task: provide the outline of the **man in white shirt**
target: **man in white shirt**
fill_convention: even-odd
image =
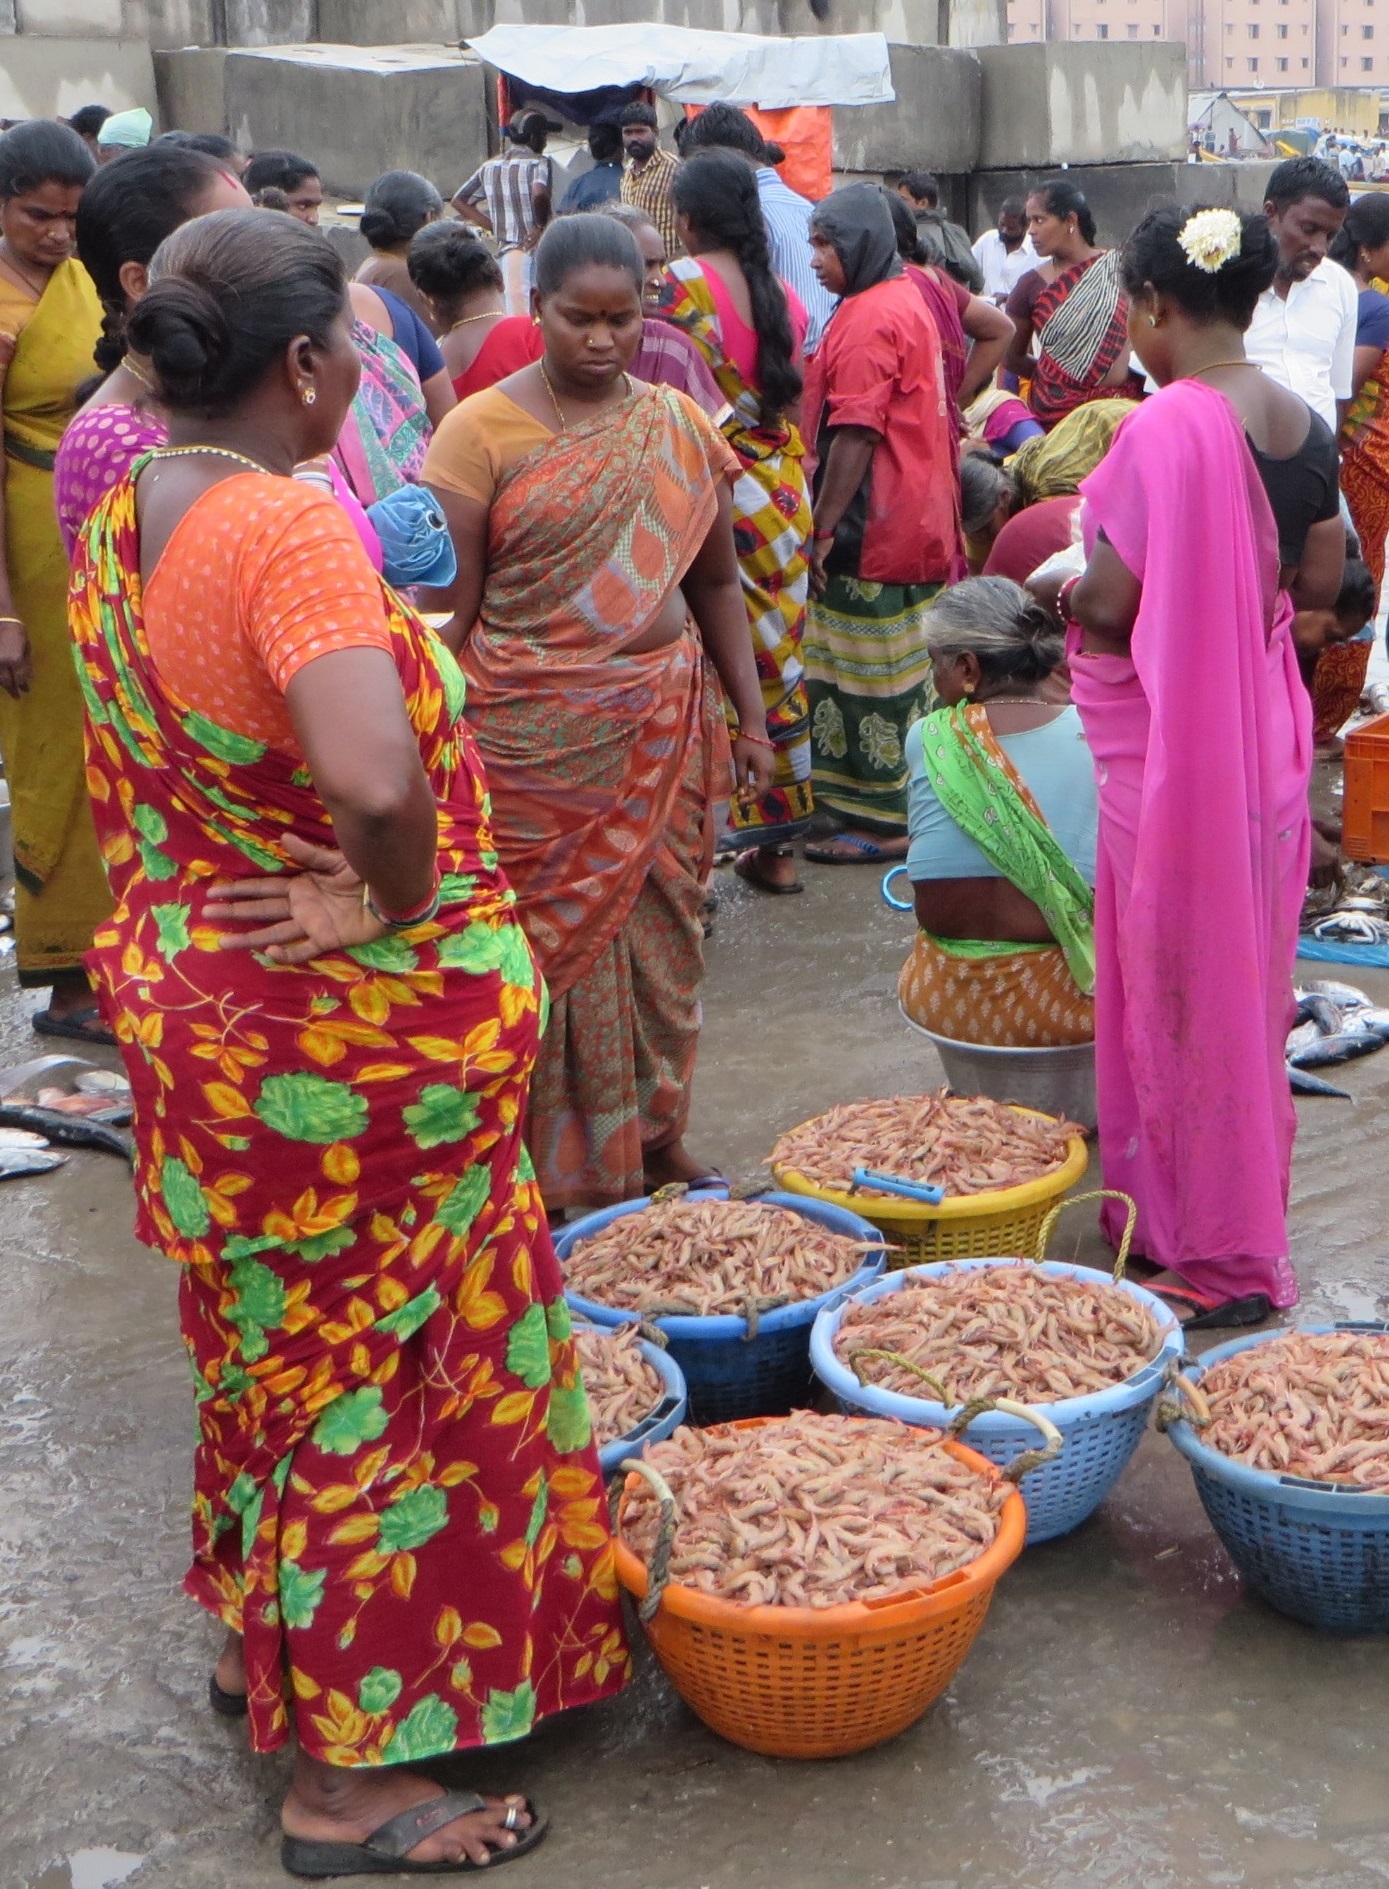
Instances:
[[[983,277],[982,295],[1000,305],[1005,303],[1012,290],[1027,271],[1037,266],[1040,260],[1027,229],[1026,208],[1023,199],[1014,197],[1005,200],[1000,208],[996,229],[985,232],[971,247]]]
[[[1279,164],[1268,181],[1265,214],[1279,248],[1280,262],[1273,286],[1260,297],[1245,341],[1246,355],[1279,384],[1301,397],[1336,433],[1345,404],[1351,399],[1359,295],[1352,275],[1328,257],[1329,245],[1344,221],[1350,203],[1348,186],[1335,166],[1318,158],[1302,157]]]

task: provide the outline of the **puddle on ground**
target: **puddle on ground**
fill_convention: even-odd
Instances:
[[[29,1885],[29,1889],[113,1889],[125,1882],[146,1859],[141,1855],[105,1847],[78,1850],[50,1867]]]

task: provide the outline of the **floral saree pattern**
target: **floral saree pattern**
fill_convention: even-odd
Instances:
[[[292,758],[205,719],[160,688],[144,637],[133,475],[105,498],[84,529],[74,580],[72,621],[87,712],[88,781],[116,907],[89,960],[134,1088],[139,1235],[182,1264],[181,1321],[194,1372],[199,1423],[189,1594],[245,1637],[252,1748],[272,1750],[293,1730],[307,1754],[340,1766],[408,1762],[523,1736],[541,1716],[615,1691],[628,1672],[599,1475],[558,1269],[520,1128],[542,1024],[543,989],[494,853],[480,763],[462,717],[464,686],[454,661],[388,590],[382,592],[408,711],[439,806],[440,914],[426,925],[293,968],[219,949],[199,893],[212,878],[283,867],[282,833],[331,846],[332,829],[307,773]]]

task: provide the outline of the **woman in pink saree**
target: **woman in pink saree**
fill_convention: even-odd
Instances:
[[[1243,340],[1258,295],[1272,282],[1277,254],[1262,217],[1168,209],[1151,214],[1135,231],[1123,256],[1132,343],[1163,390],[1124,422],[1104,463],[1083,485],[1088,569],[1061,593],[1069,623],[1073,692],[1096,763],[1100,810],[1096,919],[1096,1046],[1103,1181],[1139,1203],[1138,1249],[1160,1272],[1154,1285],[1206,1328],[1256,1323],[1297,1300],[1286,1218],[1295,1119],[1284,1062],[1297,928],[1309,860],[1310,707],[1288,632],[1294,610],[1340,580],[1324,511],[1319,445],[1307,408],[1244,361]]]

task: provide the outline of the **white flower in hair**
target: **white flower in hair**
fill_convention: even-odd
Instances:
[[[1206,273],[1214,274],[1227,262],[1240,254],[1242,245],[1243,227],[1241,216],[1228,209],[1207,209],[1192,215],[1179,232],[1177,239],[1190,264]]]

